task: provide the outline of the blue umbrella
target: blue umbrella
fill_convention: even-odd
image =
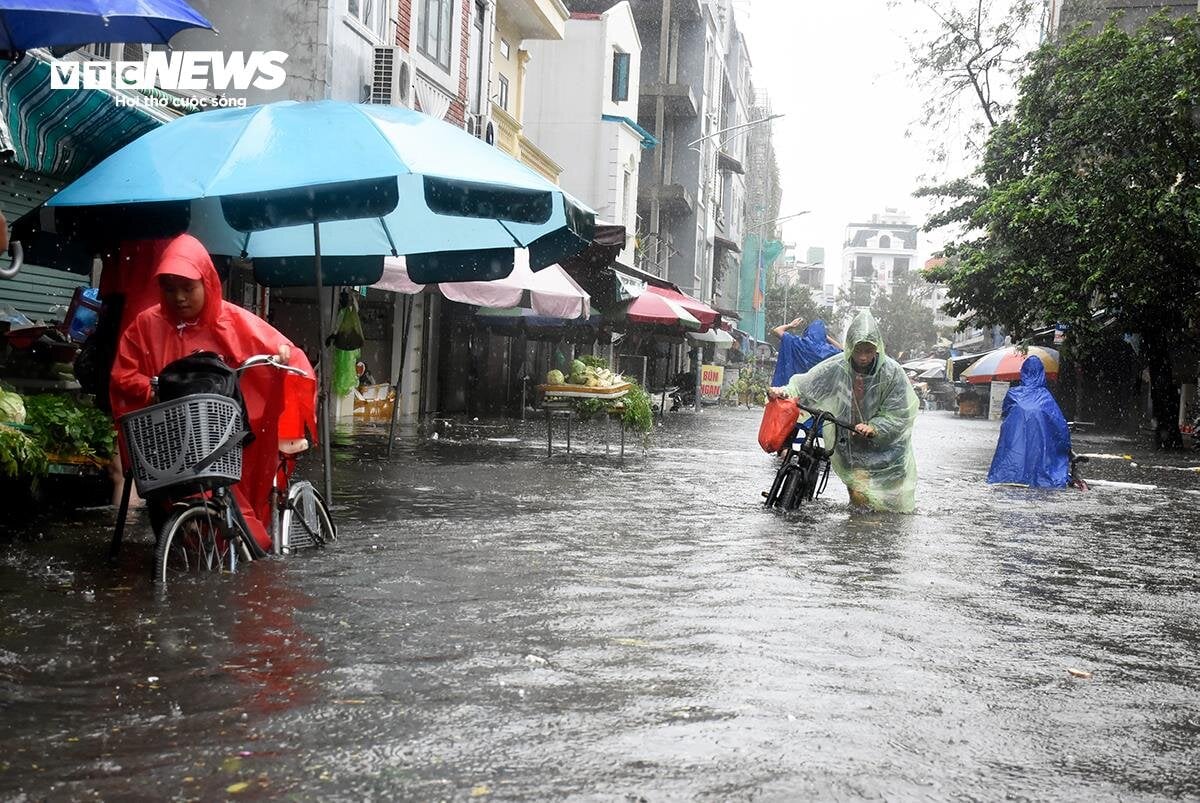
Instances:
[[[48,207],[103,207],[77,213],[98,228],[150,224],[148,217],[166,214],[199,238],[212,253],[264,260],[313,256],[313,222],[321,222],[321,255],[344,257],[406,255],[410,276],[419,283],[497,279],[511,272],[512,248],[529,247],[531,266],[535,271],[576,253],[590,241],[595,214],[529,168],[456,127],[406,108],[328,101],[300,103],[290,101],[246,108],[209,111],[177,119],[125,146],[53,197]],[[312,284],[309,267],[303,276],[260,276],[268,284]],[[377,282],[383,268],[377,275],[356,284]]]
[[[41,47],[71,49],[88,43],[109,42],[167,43],[179,31],[189,28],[213,29],[212,24],[182,0],[0,0],[0,51],[19,52]]]
[[[404,108],[329,101],[302,103],[288,101],[242,109],[213,110],[179,118],[125,146],[54,196],[46,205],[69,213],[66,223],[111,236],[159,226],[193,232],[214,254],[253,257],[257,276],[265,284],[315,285],[322,306],[322,258],[338,260],[339,284],[371,284],[381,278],[383,255],[406,255],[410,278],[420,283],[495,279],[512,272],[513,248],[528,247],[533,270],[577,253],[590,241],[595,214],[524,165],[454,126]],[[323,369],[321,419],[326,495],[331,496],[326,409],[328,371]],[[321,343],[325,341],[326,313],[319,310]]]

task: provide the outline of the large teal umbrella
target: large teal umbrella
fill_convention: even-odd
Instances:
[[[59,211],[58,231],[92,239],[188,231],[198,237],[213,254],[254,258],[257,279],[267,285],[312,285],[318,289],[320,337],[324,345],[327,319],[322,292],[322,258],[333,260],[338,284],[370,284],[381,278],[383,255],[405,255],[411,279],[421,283],[499,279],[511,272],[514,247],[529,248],[531,268],[538,270],[576,253],[590,241],[595,214],[526,166],[452,125],[404,108],[330,101],[303,103],[289,101],[240,109],[215,110],[183,117],[148,133],[118,151],[54,196],[46,205]],[[320,421],[327,497],[331,496],[327,403],[329,370],[322,370]]]

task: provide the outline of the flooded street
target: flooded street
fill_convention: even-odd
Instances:
[[[824,498],[788,517],[760,508],[775,462],[755,445],[759,409],[669,414],[647,454],[631,446],[623,462],[595,441],[546,459],[543,423],[532,420],[510,440],[406,440],[389,464],[377,437],[361,449],[335,448],[340,542],[331,550],[252,564],[235,575],[202,577],[159,592],[149,581],[152,541],[144,523],[115,566],[105,560],[112,510],[87,511],[0,543],[0,798],[9,800],[289,798],[455,800],[902,799],[1152,799],[1200,797],[1200,592],[1197,585],[1200,473],[1177,470],[1200,463],[1200,455],[1130,454],[1130,443],[1098,438],[1077,443],[1078,451],[1115,455],[1086,465],[1086,476],[1107,480],[1086,493],[989,487],[983,482],[999,425],[922,412],[914,439],[920,475],[916,516],[852,512],[836,477]]]

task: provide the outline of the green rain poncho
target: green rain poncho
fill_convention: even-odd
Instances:
[[[919,407],[918,399],[901,367],[886,354],[876,321],[869,311],[864,310],[855,317],[847,330],[844,353],[828,358],[805,373],[793,376],[786,387],[788,394],[805,404],[828,412],[838,419],[852,424],[865,423],[875,428],[876,436],[869,439],[854,435],[838,439],[832,460],[832,466],[854,496],[862,497],[871,508],[884,511],[913,512],[915,505],[916,467],[911,444],[911,435]],[[879,353],[872,367],[865,373],[857,374],[852,363],[853,347],[862,342],[874,343]],[[855,378],[862,378],[861,386],[855,390]]]

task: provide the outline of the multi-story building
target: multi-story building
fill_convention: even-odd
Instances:
[[[1047,25],[1052,33],[1071,30],[1081,25],[1089,25],[1091,30],[1097,30],[1116,14],[1121,14],[1119,25],[1126,30],[1133,30],[1145,23],[1150,17],[1164,10],[1175,17],[1200,12],[1200,5],[1194,0],[1050,0],[1047,10]]]
[[[658,141],[637,122],[640,78],[641,43],[629,2],[622,0],[603,12],[575,12],[567,22],[563,41],[530,41],[524,108],[525,130],[562,170],[559,181],[565,190],[595,209],[601,219],[624,225],[627,234],[626,247],[617,258],[622,264],[633,266],[637,217],[637,190],[642,162]]]
[[[749,139],[749,124],[752,120],[753,102],[750,56],[744,37],[737,27],[730,0],[720,0],[706,4],[706,17],[714,42],[714,79],[705,106],[718,115],[709,138],[703,144],[712,150],[711,162],[707,156],[703,163],[707,172],[700,208],[706,209],[706,235],[700,289],[702,299],[730,311],[738,308],[741,246],[746,230],[747,217],[746,202],[747,193],[745,164]],[[723,135],[716,132],[734,129]]]
[[[492,61],[490,107],[496,144],[503,150],[525,163],[552,181],[558,181],[562,168],[524,132],[527,84],[532,47],[540,41],[562,41],[569,12],[560,0],[497,0],[491,52]],[[483,0],[473,0],[479,6],[484,6]],[[556,77],[556,82],[571,83],[562,81],[562,75]]]
[[[759,125],[747,129],[745,224],[742,267],[736,292],[738,312],[741,316],[739,327],[760,340],[765,336],[765,322],[762,312],[762,291],[763,278],[771,265],[763,255],[762,243],[778,239],[778,222],[782,193],[778,166],[769,125]],[[771,114],[771,104],[766,92],[756,88],[749,118],[753,120],[768,118]]]
[[[889,208],[882,214],[874,214],[870,222],[848,224],[842,256],[842,286],[851,292],[856,307],[867,307],[879,294],[890,293],[897,278],[916,268],[918,226],[911,224],[904,213]]]

